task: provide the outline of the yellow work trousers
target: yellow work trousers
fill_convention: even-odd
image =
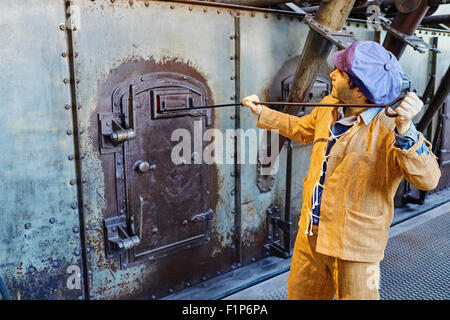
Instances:
[[[316,246],[318,227],[313,225],[313,235],[310,236],[299,230],[295,243],[290,272],[288,280],[287,295],[288,300],[318,300],[333,299],[336,295],[336,299],[365,300],[379,300],[379,294],[378,290],[379,286],[380,273],[379,262],[372,263],[364,262],[347,261],[334,257],[329,256],[316,252]]]

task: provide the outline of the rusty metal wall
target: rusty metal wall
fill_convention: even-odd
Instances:
[[[14,299],[76,299],[82,295],[79,276],[81,268],[81,255],[77,198],[70,89],[70,83],[65,83],[63,79],[69,79],[69,67],[67,57],[61,55],[67,53],[66,33],[60,29],[60,24],[64,23],[65,9],[63,0],[23,1],[5,0],[0,3],[0,96],[3,118],[1,129],[0,179],[0,274]]]
[[[81,26],[74,34],[74,51],[78,53],[75,63],[76,78],[81,80],[76,89],[77,100],[80,105],[80,125],[88,134],[81,136],[80,145],[85,156],[82,162],[82,174],[86,181],[83,187],[83,194],[88,204],[86,208],[87,246],[91,249],[88,257],[90,274],[89,281],[92,298],[97,299],[142,296],[148,298],[158,298],[228,271],[235,267],[235,256],[233,203],[234,179],[232,175],[233,165],[217,165],[215,173],[217,177],[216,186],[211,192],[216,199],[211,232],[211,245],[199,251],[188,250],[156,261],[149,261],[130,267],[115,259],[107,259],[105,255],[103,219],[117,214],[110,206],[115,200],[114,189],[108,187],[113,181],[114,173],[106,169],[105,162],[115,160],[99,154],[96,138],[98,134],[97,114],[100,110],[105,111],[109,107],[108,94],[102,91],[110,82],[114,84],[146,74],[159,71],[180,72],[203,82],[211,94],[208,102],[227,103],[235,93],[235,83],[229,77],[234,74],[235,62],[230,59],[234,51],[234,40],[230,38],[234,31],[234,18],[228,10],[218,11],[211,8],[159,2],[151,2],[146,6],[144,2],[136,2],[132,5],[127,1],[104,2],[81,0],[72,3],[80,8]],[[223,110],[214,111],[212,126],[222,131],[234,127],[233,110]],[[158,139],[170,139],[171,132],[160,133]],[[178,226],[174,224],[172,230],[162,230],[159,232],[176,232]],[[180,122],[175,117],[172,128],[175,129]],[[172,212],[159,212],[164,215]]]
[[[165,230],[155,230],[152,220],[147,220],[145,244],[112,258],[106,256],[105,219],[120,215],[122,209],[130,219],[131,204],[127,204],[121,209],[121,201],[130,201],[120,187],[138,179],[122,168],[120,160],[132,159],[138,153],[126,153],[139,142],[145,148],[155,148],[154,142],[145,145],[145,137],[117,146],[118,153],[101,153],[99,116],[111,112],[114,89],[125,84],[139,85],[156,72],[170,72],[196,81],[206,88],[209,103],[231,103],[255,92],[263,100],[281,100],[283,95],[282,83],[293,75],[309,28],[299,17],[261,10],[245,10],[163,1],[106,1],[75,0],[70,3],[77,17],[73,31],[59,29],[66,13],[63,1],[41,1],[39,5],[27,0],[27,10],[20,4],[9,0],[1,3],[0,17],[7,22],[0,32],[0,46],[2,88],[0,97],[5,106],[11,106],[3,132],[3,149],[8,156],[0,158],[3,170],[0,219],[7,221],[0,235],[0,273],[16,298],[36,299],[59,298],[63,299],[86,298],[81,289],[69,289],[66,282],[71,274],[66,274],[67,266],[74,265],[81,269],[81,256],[85,255],[87,269],[83,274],[89,281],[85,284],[91,299],[160,298],[267,256],[264,245],[269,242],[268,208],[276,204],[282,213],[285,208],[287,148],[281,152],[278,174],[259,183],[257,166],[253,164],[217,164],[204,176],[209,184],[212,219],[203,239],[209,243],[194,247],[184,247],[153,259],[151,255],[145,255],[146,260],[136,259],[140,247],[151,253],[160,232],[179,234],[179,227],[173,208],[171,212],[157,212],[159,220],[169,213]],[[311,147],[294,143],[291,191],[292,238],[295,238],[301,205],[302,182],[308,170]],[[255,127],[256,117],[244,108],[215,109],[202,125],[222,131],[237,128],[247,130]],[[415,89],[421,94],[427,82],[428,56],[407,48],[400,62]],[[437,61],[437,84],[449,62],[448,33],[436,35],[440,52]],[[360,40],[377,38],[363,23],[348,22],[347,27]],[[171,139],[169,130],[181,125],[192,125],[181,118],[174,118],[155,135],[159,139]],[[333,67],[330,57],[320,70],[325,79]],[[63,83],[64,78],[71,79],[67,57],[73,59],[74,82]],[[137,111],[138,126],[143,126],[149,114]],[[80,230],[86,233],[86,247],[81,247]],[[177,168],[176,173],[188,180],[187,172]],[[145,131],[149,140],[154,136],[150,125]],[[137,96],[137,105],[144,106],[143,94]],[[83,199],[78,213],[76,186],[78,181],[78,200]],[[80,145],[74,144],[73,134],[76,130]],[[147,149],[141,156],[152,156],[152,151]],[[145,182],[141,187],[144,191],[152,185]],[[165,167],[157,163],[156,171]],[[80,166],[77,173],[74,158]],[[178,193],[184,188],[174,186]],[[70,107],[76,102],[76,112]],[[79,158],[74,157],[78,147]]]

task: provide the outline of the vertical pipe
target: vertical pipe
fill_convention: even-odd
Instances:
[[[82,178],[82,173],[80,139],[80,135],[78,123],[79,123],[78,106],[76,90],[75,56],[74,49],[74,35],[71,28],[67,28],[67,40],[69,64],[69,71],[71,82],[71,87],[70,89],[72,109],[73,125],[73,133],[75,150],[74,151],[76,178],[77,176],[77,197],[79,217],[81,256],[82,291],[85,299],[89,300],[91,296],[90,293],[88,272],[87,253],[86,237],[84,213],[84,204]],[[67,22],[70,18],[70,12],[69,8],[72,4],[69,0],[65,4],[65,19]]]
[[[392,27],[406,35],[413,35],[416,29],[420,23],[427,12],[429,8],[427,0],[422,0],[422,1],[418,8],[411,12],[406,14],[399,12],[396,15],[391,25]],[[403,53],[406,47],[406,44],[392,35],[387,34],[384,40],[383,45],[386,49],[393,53],[397,58],[399,60]]]
[[[235,243],[236,253],[235,257],[236,263],[242,264],[242,254],[243,248],[242,248],[241,207],[241,164],[238,163],[237,158],[237,152],[238,148],[237,137],[235,137],[234,144],[235,149],[234,150],[235,153],[234,157],[235,161],[234,168],[235,191],[234,202],[234,212],[235,218],[234,222],[235,228]],[[240,86],[240,35],[240,17],[234,17],[234,36],[235,76],[234,74],[235,82],[235,101],[241,101]],[[240,113],[241,107],[236,105],[235,110],[235,131],[241,127],[240,121]]]

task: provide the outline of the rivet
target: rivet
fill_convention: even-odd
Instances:
[[[238,263],[237,266],[239,269],[241,267],[241,263]]]
[[[232,244],[231,247],[233,249],[235,249],[235,244]]]
[[[70,105],[66,104],[65,107],[66,110],[69,110],[70,109]]]
[[[194,10],[193,9],[192,6],[189,6],[188,9],[190,11]]]
[[[236,16],[240,16],[240,12],[238,10],[236,13]]]
[[[237,229],[234,227],[232,227],[231,230],[233,232]]]
[[[206,281],[206,277],[204,275],[201,279],[202,281]]]
[[[67,55],[67,53],[66,52],[62,52],[61,55],[61,56],[65,58]]]
[[[69,183],[71,184],[69,185],[75,185],[76,184],[76,180],[75,179],[71,179]]]
[[[87,181],[84,177],[82,180],[82,183],[86,183]]]
[[[234,60],[235,57],[234,56],[230,56],[230,60]]]
[[[130,0],[129,3],[131,5],[133,5],[134,1],[132,0]]]
[[[171,287],[169,290],[169,294],[175,293],[174,292],[174,291]]]
[[[144,3],[147,8],[149,6],[149,2],[146,2]]]
[[[172,4],[170,5],[170,9],[174,9],[175,6]]]
[[[235,119],[235,115],[231,115],[230,118],[230,119],[234,120],[232,119]]]
[[[152,231],[152,233],[157,233],[159,231],[158,228],[154,228]]]
[[[54,269],[55,268],[59,267],[59,265],[58,261],[54,261],[52,265],[53,265]]]
[[[115,0],[110,0],[112,4],[113,2],[114,4]]]
[[[257,260],[254,258],[252,258],[251,261],[254,262]]]
[[[92,275],[92,271],[90,270],[88,270],[88,275]]]
[[[80,82],[79,78],[78,80],[77,78],[76,83],[79,84]]]
[[[31,227],[31,223],[27,223],[24,225],[25,229],[30,229]]]
[[[65,24],[60,24],[59,28],[61,28],[59,29],[64,31],[66,27],[65,28]]]
[[[220,275],[222,273],[220,271],[216,271],[216,275]]]
[[[235,176],[235,172],[234,171],[230,173],[230,176],[233,177]]]
[[[72,131],[70,130],[68,130],[66,131],[67,135],[71,135],[72,133]]]
[[[86,251],[88,252],[86,253],[90,253],[91,249],[90,247],[87,247]]]
[[[73,229],[73,233],[78,233],[79,232],[79,228],[77,227],[73,227],[72,231]]]
[[[186,286],[188,287],[192,284],[190,282],[186,282]]]
[[[237,267],[234,265],[232,265],[231,268],[234,269]]]
[[[75,58],[77,58],[79,54],[78,52],[75,52],[74,55]]]
[[[73,155],[69,155],[68,158],[69,160],[73,160],[74,158],[74,156]]]
[[[69,82],[69,79],[65,78],[64,78],[63,82],[66,84],[70,83]]]
[[[207,12],[207,8],[203,8],[203,12],[206,13]]]
[[[233,189],[231,192],[231,195],[235,195],[235,191]]]
[[[155,294],[154,296],[153,294],[151,297],[152,300],[155,300],[156,298]]]
[[[121,160],[119,158],[117,161],[118,166],[119,165],[121,164]]]
[[[267,13],[265,13],[264,16],[266,19],[269,17]]]
[[[250,13],[251,17],[255,17],[255,13],[253,12]]]
[[[80,250],[78,249],[76,249],[74,253],[77,257],[78,256],[80,255]]]
[[[74,209],[78,208],[77,207],[77,203],[75,202],[74,202],[71,204],[71,208]]]
[[[85,155],[83,154],[82,153],[80,158],[83,159],[85,158]]]
[[[217,9],[217,14],[220,14],[221,13],[220,9]]]
[[[78,28],[74,25],[72,28],[73,31],[76,31],[77,29]]]
[[[234,207],[231,211],[232,214],[235,214],[236,213],[236,209]]]
[[[235,76],[230,76],[230,80],[235,80]]]
[[[187,225],[188,221],[187,220],[183,220],[182,224],[185,225]]]
[[[30,273],[34,273],[36,270],[37,269],[33,266],[29,266],[28,270]]]
[[[56,222],[56,219],[52,217],[52,218],[49,219],[49,221],[52,225],[53,224]]]
[[[83,107],[80,105],[77,106],[79,110],[80,109]]]

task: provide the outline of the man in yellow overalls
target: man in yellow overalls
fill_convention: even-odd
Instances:
[[[348,107],[344,108],[316,108],[306,116],[298,117],[279,112],[253,102],[259,101],[256,95],[244,98],[243,103],[259,116],[256,126],[267,130],[278,129],[281,135],[304,144],[313,142],[313,146],[309,171],[303,183],[303,196],[299,230],[295,243],[288,283],[288,299],[331,299],[336,295],[336,299],[379,299],[379,263],[383,258],[394,211],[393,199],[402,177],[421,190],[431,190],[437,186],[441,174],[435,157],[431,150],[431,145],[415,127],[411,120],[421,111],[423,103],[414,92],[409,92],[396,110],[398,116],[394,119],[386,116],[381,108]],[[387,104],[400,95],[403,73],[396,58],[376,42],[368,41],[357,41],[347,49],[336,52],[332,57],[336,68],[330,75],[333,87],[331,94],[322,99],[322,103],[375,104]]]

